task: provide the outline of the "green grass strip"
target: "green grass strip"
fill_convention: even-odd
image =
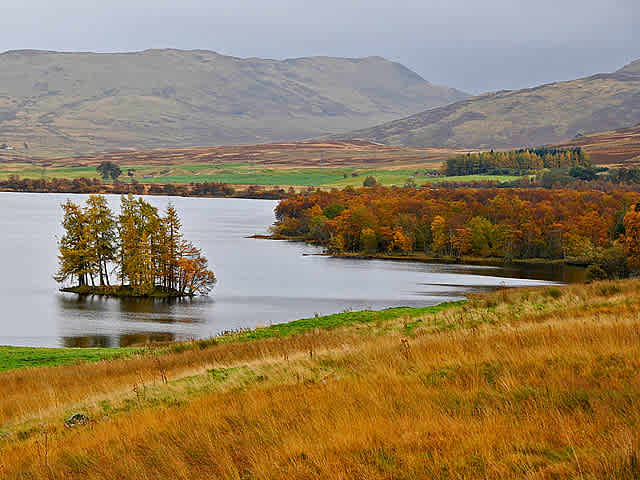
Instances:
[[[0,371],[31,367],[35,367],[56,366],[76,363],[95,362],[107,359],[120,358],[129,356],[139,351],[139,348],[45,348],[23,347],[8,347],[2,346],[0,349]]]
[[[317,317],[303,319],[281,324],[277,324],[228,336],[239,341],[246,341],[285,337],[297,335],[317,329],[331,329],[353,325],[375,322],[385,322],[405,317],[410,319],[436,313],[451,308],[460,306],[466,302],[462,301],[447,302],[432,306],[418,308],[404,307],[396,307],[378,311],[367,310],[354,312],[348,312]]]
[[[376,311],[367,310],[354,312],[348,312],[303,319],[238,333],[229,334],[211,339],[204,339],[193,342],[178,342],[167,348],[165,352],[179,352],[195,348],[205,348],[220,343],[229,343],[288,337],[303,334],[316,329],[333,329],[358,324],[377,322],[386,322],[400,318],[414,318],[435,313],[461,305],[466,301],[455,301],[421,308],[399,307]],[[0,371],[31,367],[39,367],[56,366],[77,363],[96,362],[108,359],[123,358],[139,353],[144,349],[135,347],[115,348],[46,348],[24,347],[0,347]]]

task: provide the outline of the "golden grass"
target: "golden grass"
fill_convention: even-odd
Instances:
[[[0,374],[0,416],[5,434],[0,443],[0,478],[101,478],[244,478],[248,479],[347,478],[377,479],[398,478],[637,478],[640,474],[640,280],[574,286],[503,291],[471,298],[466,305],[418,319],[362,325],[280,339],[214,345],[208,348],[85,365],[11,371]],[[82,410],[95,419],[90,426],[65,429],[64,416]],[[168,383],[162,382],[160,371],[166,372]]]

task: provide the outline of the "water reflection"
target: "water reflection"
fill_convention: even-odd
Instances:
[[[109,348],[135,346],[142,346],[150,343],[163,342],[169,342],[177,340],[176,335],[170,332],[150,332],[148,333],[122,334],[115,336],[100,335],[65,337],[60,338],[62,346],[72,348]]]
[[[196,316],[180,315],[179,312],[187,312],[195,306],[204,306],[214,301],[208,297],[190,298],[119,298],[94,295],[79,295],[63,293],[57,297],[59,311],[61,316],[68,318],[83,317],[86,312],[90,312],[93,317],[99,312],[120,312],[123,319],[130,318],[139,321],[147,321],[165,323],[173,323],[180,322],[193,323],[202,321],[201,317]]]

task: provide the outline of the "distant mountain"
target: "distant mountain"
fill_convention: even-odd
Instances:
[[[169,49],[117,54],[65,53],[42,51],[10,51],[0,55],[0,142],[59,152],[82,153],[119,149],[253,143],[296,140],[369,126],[433,107],[457,101],[469,95],[457,90],[432,84],[402,65],[377,57],[354,59],[319,57],[293,59],[281,61],[253,58],[243,59],[221,55],[210,51],[185,51]]]
[[[600,74],[572,81],[558,82],[528,89],[490,93],[474,97],[443,107],[431,109],[402,119],[389,122],[378,126],[331,137],[337,140],[359,139],[387,144],[417,147],[502,148],[539,145],[561,141],[587,132],[611,130],[637,124],[640,120],[640,59],[611,74]]]

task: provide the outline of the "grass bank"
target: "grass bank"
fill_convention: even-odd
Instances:
[[[331,479],[515,478],[538,479],[636,479],[640,472],[640,279],[558,287],[524,288],[471,296],[468,301],[437,310],[373,313],[360,319],[333,316],[322,329],[300,320],[283,331],[267,326],[264,336],[243,338],[243,331],[225,341],[194,344],[177,352],[166,346],[122,358],[90,363],[0,372],[0,479],[146,478]],[[73,413],[83,413],[92,419],[87,425],[67,429],[63,421]]]
[[[121,348],[117,349],[107,348],[46,348],[16,347],[0,346],[0,371],[31,367],[36,367],[55,366],[78,363],[91,362],[96,362],[110,359],[123,358],[139,352],[138,348]]]
[[[133,356],[158,355],[183,352],[187,350],[200,350],[214,345],[259,340],[290,337],[311,332],[317,329],[329,330],[356,324],[364,324],[372,322],[386,322],[400,318],[411,319],[461,305],[463,302],[446,302],[438,305],[419,308],[401,307],[375,311],[368,310],[313,317],[254,329],[228,333],[215,337],[185,342],[161,343],[149,346],[114,348],[44,348],[0,346],[0,371],[31,367],[43,367],[96,362],[107,360],[120,359]]]

